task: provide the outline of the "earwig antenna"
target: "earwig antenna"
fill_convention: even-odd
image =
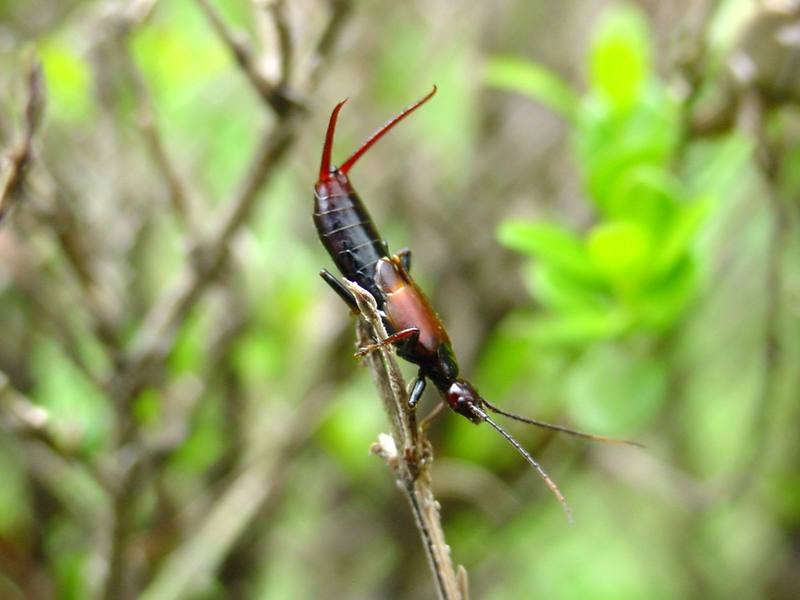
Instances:
[[[560,503],[565,513],[568,522],[573,523],[572,512],[564,496],[556,484],[550,477],[540,464],[532,457],[528,451],[524,448],[503,428],[488,416],[485,411],[474,405],[469,405],[474,414],[489,424],[495,429],[514,447],[537,472]]]
[[[594,441],[611,444],[622,444],[639,447],[644,447],[644,445],[638,442],[622,439],[613,438],[605,436],[593,434],[546,422],[508,412],[492,404],[485,399],[481,399],[484,405],[492,411],[518,421],[546,429],[552,430]]]
[[[419,107],[430,99],[437,92],[437,87],[434,85],[432,90],[425,96],[398,114],[387,122],[367,139],[358,150],[357,150],[343,163],[339,169],[345,175],[363,154],[367,152],[378,140],[391,130],[394,126]],[[326,148],[329,153],[328,141],[326,137]],[[335,115],[338,110],[339,106],[333,111]],[[336,122],[334,116],[332,116],[332,122]],[[324,163],[324,154],[323,156],[323,165]]]
[[[335,130],[339,112],[348,99],[345,99],[336,105],[331,114],[327,130],[322,153],[319,177],[320,182],[328,181],[331,177],[330,170],[332,148]]]

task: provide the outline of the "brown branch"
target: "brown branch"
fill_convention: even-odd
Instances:
[[[192,253],[192,257],[171,287],[152,306],[135,338],[126,361],[127,367],[122,376],[112,383],[114,396],[125,403],[149,380],[171,351],[180,325],[203,293],[218,276],[229,260],[229,244],[249,216],[260,192],[275,173],[282,160],[294,142],[298,120],[294,117],[288,117],[279,123],[270,136],[266,136],[251,163],[242,186],[225,208],[226,214],[220,217],[221,224],[209,241],[196,247]]]
[[[219,224],[205,240],[196,241],[185,266],[171,287],[155,301],[145,317],[128,351],[120,362],[120,367],[108,382],[109,394],[116,403],[121,425],[120,446],[137,440],[136,424],[131,421],[129,407],[134,396],[163,369],[165,360],[173,348],[179,328],[203,294],[230,263],[230,243],[249,217],[260,193],[273,176],[294,143],[305,114],[296,103],[288,102],[283,105],[282,95],[276,94],[273,99],[277,120],[269,134],[264,136],[232,200],[210,221]],[[115,504],[115,534],[111,539],[108,574],[103,591],[104,598],[116,598],[127,589],[124,574],[130,530],[124,521],[131,520],[119,495]],[[224,41],[237,55],[237,63],[262,97],[269,92],[257,71],[249,52],[243,52],[243,46],[233,43],[234,39],[207,1],[198,0]],[[310,91],[315,86],[324,58],[331,50],[349,8],[349,0],[341,0],[337,4],[342,10],[334,12],[317,46],[316,62],[309,70],[305,84]],[[128,503],[139,492],[126,484],[135,476],[130,470],[120,486]]]
[[[269,81],[260,70],[251,47],[244,37],[231,29],[209,0],[196,0],[205,14],[213,28],[222,41],[229,49],[235,61],[254,89],[269,107],[280,115],[292,110],[299,108],[298,104],[288,96],[284,88]],[[281,58],[284,63],[291,59],[287,57]]]
[[[49,286],[42,283],[48,279],[40,275],[52,276],[52,270],[36,245],[20,237],[14,236],[12,242],[20,251],[17,257],[6,261],[6,266],[10,269],[16,288],[20,291],[28,306],[34,310],[36,324],[46,330],[50,330],[63,353],[84,376],[100,391],[104,390],[103,379],[97,366],[86,360],[81,352],[80,336],[84,331],[75,328],[70,311],[60,308],[73,303],[66,300],[60,301],[65,285]],[[12,229],[6,234],[13,235]]]
[[[368,355],[367,360],[391,424],[392,435],[381,434],[372,449],[374,453],[384,458],[396,477],[398,485],[407,498],[431,568],[439,597],[445,600],[467,600],[467,576],[463,566],[455,571],[441,524],[439,505],[433,493],[430,469],[432,458],[429,443],[417,426],[414,410],[409,407],[406,386],[394,357],[394,349],[390,346],[383,346]],[[346,285],[356,298],[362,318],[359,323],[359,344],[362,348],[376,339],[385,339],[387,335],[372,295],[356,284],[345,280]]]
[[[73,464],[78,464],[90,477],[99,488],[109,491],[113,488],[113,481],[109,474],[102,470],[99,465],[88,459],[81,457],[59,440],[57,434],[53,431],[49,412],[44,408],[37,405],[12,386],[4,372],[0,372],[0,426],[19,437],[30,439],[40,443],[52,453],[67,462]]]
[[[292,61],[294,56],[292,36],[286,13],[286,4],[284,0],[275,0],[268,5],[268,9],[272,16],[272,21],[274,25],[278,40],[279,54],[281,59],[280,72],[280,87],[286,87],[290,83],[293,65]]]
[[[46,409],[36,405],[12,388],[7,376],[0,371],[0,414],[0,424],[9,431],[29,437],[40,440],[58,455],[65,457],[67,453],[49,429],[50,415]]]
[[[329,0],[331,14],[330,19],[326,28],[323,32],[318,43],[316,52],[312,58],[312,63],[309,69],[307,87],[312,88],[316,85],[318,77],[322,71],[324,60],[331,52],[338,39],[342,29],[348,18],[352,9],[352,0]]]
[[[251,213],[259,194],[275,173],[282,160],[294,144],[299,127],[306,114],[300,111],[289,110],[281,115],[273,131],[263,139],[234,198],[223,207],[223,214],[211,220],[220,224],[207,242],[198,244],[192,253],[192,258],[172,286],[153,304],[132,344],[126,360],[126,369],[111,382],[113,396],[123,403],[127,402],[151,377],[172,349],[178,328],[197,300],[225,266],[229,257],[229,244]],[[321,71],[322,60],[331,50],[349,12],[350,0],[337,0],[333,3],[334,11],[317,47],[316,58],[307,79],[309,88],[313,88]]]
[[[89,248],[88,240],[90,236],[85,223],[81,221],[65,191],[66,186],[54,180],[43,164],[36,175],[42,175],[31,182],[31,186],[36,194],[48,198],[48,210],[38,210],[36,215],[52,232],[65,260],[68,272],[73,278],[82,297],[80,305],[85,307],[84,313],[89,321],[92,332],[106,349],[113,363],[121,345],[120,336],[112,317],[111,303],[107,289],[98,280],[95,274],[94,258]]]
[[[197,228],[194,219],[194,212],[188,185],[184,180],[167,152],[163,139],[155,120],[152,97],[144,77],[125,44],[121,53],[125,68],[130,80],[137,106],[137,124],[146,144],[152,160],[166,184],[169,191],[169,198],[172,210],[179,223],[193,236]]]
[[[28,74],[27,97],[24,111],[25,115],[24,130],[21,139],[13,150],[11,150],[7,158],[8,166],[0,181],[0,223],[12,207],[14,199],[18,198],[24,186],[29,168],[33,158],[33,138],[41,122],[45,104],[45,94],[42,67],[38,60],[33,60],[29,68]]]
[[[197,573],[214,573],[251,525],[282,491],[296,454],[306,445],[308,439],[317,429],[325,414],[322,409],[327,399],[326,386],[316,383],[304,396],[303,400],[292,404],[296,406],[286,418],[277,417],[275,430],[263,438],[271,441],[267,447],[258,449],[257,457],[241,469],[207,509],[197,524],[191,525],[193,535],[168,556],[139,598],[151,600],[165,600],[186,595],[198,581]]]
[[[134,438],[133,426],[128,416],[130,403],[135,396],[154,376],[162,368],[166,358],[173,348],[178,329],[197,301],[225,267],[229,256],[229,241],[248,216],[259,192],[273,174],[294,138],[295,118],[289,118],[279,123],[276,133],[267,139],[255,156],[242,187],[220,229],[205,246],[201,246],[194,259],[190,261],[175,283],[154,305],[146,317],[133,343],[132,350],[124,361],[124,368],[117,372],[109,384],[110,392],[120,411],[123,441]],[[126,565],[124,548],[128,541],[125,505],[117,502],[116,533],[112,539],[111,563],[104,596],[109,599],[116,598],[127,586],[122,573]]]

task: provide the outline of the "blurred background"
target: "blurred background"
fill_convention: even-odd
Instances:
[[[542,481],[497,433],[446,411],[432,424],[433,481],[453,559],[467,569],[474,599],[800,598],[800,348],[800,8],[796,2],[734,0],[620,3],[586,0],[461,3],[436,1],[280,0],[5,0],[0,2],[0,468],[0,598],[435,598],[433,583],[406,502],[385,465],[368,448],[388,425],[368,370],[354,360],[354,319],[316,273],[331,266],[311,223],[312,191],[329,110],[346,96],[333,156],[341,162],[372,130],[437,84],[439,94],[360,161],[351,177],[391,249],[413,248],[413,274],[447,323],[464,374],[494,403],[522,414],[645,443],[646,449],[598,445],[505,422],[561,486],[576,516],[571,527]],[[439,401],[430,389],[418,411],[424,415]]]

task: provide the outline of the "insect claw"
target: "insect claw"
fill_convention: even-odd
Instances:
[[[375,344],[370,344],[370,345],[359,348],[353,355],[356,359],[360,360],[369,354],[375,351],[380,346]]]

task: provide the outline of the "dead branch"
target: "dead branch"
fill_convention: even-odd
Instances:
[[[414,410],[409,407],[406,386],[394,357],[394,350],[389,346],[383,346],[368,355],[367,360],[391,424],[392,435],[381,434],[372,449],[374,453],[384,458],[395,475],[398,486],[407,498],[434,577],[439,597],[444,600],[467,600],[467,575],[463,566],[455,571],[441,524],[440,506],[433,493],[430,471],[432,456],[429,443],[417,426]],[[385,339],[387,335],[372,295],[356,284],[345,280],[346,285],[356,298],[362,318],[359,322],[359,346],[364,347],[376,339]]]
[[[225,204],[219,214],[208,219],[219,225],[206,237],[193,240],[185,266],[169,289],[152,305],[128,350],[119,362],[119,367],[110,377],[108,383],[109,392],[117,407],[122,435],[119,444],[121,448],[137,440],[136,425],[130,418],[130,404],[140,390],[155,380],[172,349],[179,329],[198,301],[224,270],[230,266],[231,243],[251,214],[260,193],[275,174],[294,143],[305,115],[296,103],[284,102],[285,97],[266,83],[255,69],[255,62],[247,48],[238,42],[206,1],[198,0],[221,38],[234,52],[238,64],[256,90],[275,110],[276,120],[271,131],[263,137],[231,201]],[[114,505],[114,530],[109,549],[109,569],[103,592],[105,598],[119,598],[131,589],[124,573],[131,530],[130,497],[137,494],[136,469],[130,469],[121,483]],[[335,10],[317,46],[317,60],[309,71],[305,82],[310,91],[314,86],[324,58],[332,48],[348,12],[349,0],[341,0],[335,4],[342,10]],[[137,467],[145,465],[147,461],[137,461]],[[233,489],[234,499],[238,496]]]
[[[288,111],[298,109],[299,105],[288,96],[284,88],[269,81],[259,69],[252,50],[248,42],[239,34],[232,30],[209,0],[196,0],[223,43],[228,47],[235,61],[254,89],[268,106],[278,114],[282,115]],[[289,64],[292,57],[283,56],[282,63]],[[289,50],[292,48],[283,46],[283,50]]]
[[[33,140],[36,132],[41,122],[45,106],[45,94],[42,67],[38,60],[33,59],[27,73],[27,97],[24,112],[25,118],[22,136],[15,148],[10,151],[7,157],[8,166],[0,179],[0,223],[11,208],[13,203],[19,196],[23,188],[30,165],[33,159]]]

